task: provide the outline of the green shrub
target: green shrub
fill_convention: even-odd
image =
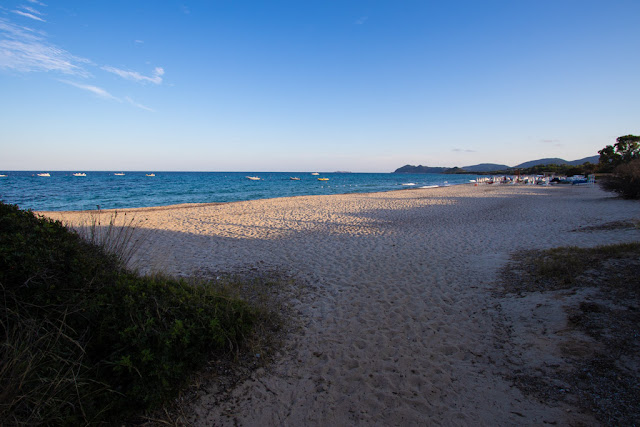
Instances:
[[[119,257],[83,240],[75,233],[64,228],[61,223],[42,218],[0,202],[0,297],[4,302],[0,311],[0,425],[87,424],[116,421],[124,416],[150,408],[173,396],[189,377],[212,353],[236,351],[245,336],[251,332],[255,314],[246,303],[216,291],[207,283],[196,286],[168,277],[142,277],[125,269]]]
[[[623,198],[632,199],[640,199],[640,158],[629,162],[621,164],[615,168],[612,175],[601,181],[601,185],[603,189],[620,194]]]
[[[172,396],[177,386],[182,385],[190,373],[202,365],[212,351],[234,351],[244,336],[250,332],[254,316],[246,303],[228,298],[219,294],[209,286],[194,286],[182,281],[161,277],[141,277],[131,274],[122,274],[116,286],[107,289],[99,295],[100,299],[91,301],[88,311],[94,329],[87,350],[97,364],[99,380],[109,383],[125,395],[123,402],[132,407],[150,407]]]

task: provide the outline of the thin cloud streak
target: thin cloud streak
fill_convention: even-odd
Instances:
[[[105,90],[99,87],[91,85],[82,84],[67,80],[58,80],[61,82],[92,93],[104,99],[108,99],[120,102],[122,101]]]
[[[125,79],[140,82],[148,82],[156,84],[161,84],[163,79],[162,80],[162,75],[164,75],[164,70],[160,67],[156,67],[151,77],[143,75],[137,72],[124,70],[109,66],[105,66],[101,68],[105,71],[110,72],[119,76]]]
[[[22,5],[20,7],[28,12],[32,13],[36,15],[42,15],[42,13],[35,9],[31,7]]]
[[[128,103],[135,107],[148,111],[153,112],[155,112],[155,110],[153,109],[138,103],[132,100],[131,98],[127,96],[125,99]]]
[[[47,22],[45,20],[31,13],[24,12],[19,10],[13,10],[12,12],[31,19],[43,22]]]

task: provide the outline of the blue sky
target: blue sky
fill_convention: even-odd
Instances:
[[[640,133],[640,37],[640,1],[539,0],[485,1],[328,1],[85,1],[6,0],[0,3],[0,170],[42,170],[353,171],[388,172],[406,164],[460,166],[489,162],[511,165],[543,157],[559,157],[572,160],[593,155],[620,135]]]

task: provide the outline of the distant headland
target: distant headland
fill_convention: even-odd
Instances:
[[[578,160],[568,161],[558,158],[546,158],[525,162],[515,166],[510,166],[502,164],[486,163],[461,167],[437,167],[406,165],[395,170],[394,173],[434,173],[447,174],[470,173],[510,173],[522,169],[527,169],[545,166],[553,166],[576,167],[590,164],[595,165],[599,160],[599,156],[591,156]]]

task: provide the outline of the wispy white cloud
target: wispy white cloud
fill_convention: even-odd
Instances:
[[[87,59],[76,56],[48,41],[48,37],[45,32],[17,24],[8,19],[10,12],[36,20],[46,22],[41,18],[42,14],[32,7],[21,5],[19,10],[8,10],[2,7],[5,17],[0,17],[0,70],[8,70],[21,73],[38,72],[55,72],[74,77],[89,78],[95,77],[87,70],[88,66],[95,67],[99,66]],[[63,79],[58,80],[63,83],[81,89],[101,98],[121,102],[125,101],[134,107],[153,112],[153,109],[135,101],[131,97],[118,98],[100,86]],[[146,83],[161,84],[163,80],[164,68],[156,67],[148,77],[136,71],[124,70],[108,66],[102,66],[103,70],[113,73],[125,79]],[[42,2],[34,0],[28,0],[31,4],[45,6]],[[144,43],[140,39],[135,43]]]
[[[139,44],[143,44],[144,42],[145,41],[141,40],[138,39],[134,41],[134,43]]]
[[[41,6],[45,6],[47,5],[37,0],[25,0],[29,2],[29,3],[36,4]]]
[[[155,110],[151,108],[136,102],[129,97],[128,96],[124,99],[131,105],[144,110],[152,112],[155,112]]]
[[[0,17],[0,68],[9,69],[22,72],[47,71],[56,71],[60,73],[87,77],[91,74],[84,69],[83,64],[87,64],[91,61],[73,55],[65,50],[47,42],[43,34],[27,27],[18,26]]]
[[[162,77],[164,74],[164,70],[160,67],[156,67],[153,72],[151,76],[145,76],[135,71],[124,70],[109,66],[105,66],[101,69],[113,73],[125,79],[141,82],[148,82],[158,84],[162,83]]]
[[[472,153],[476,152],[475,150],[467,149],[453,148],[452,151],[455,152],[463,152]]]
[[[122,101],[105,90],[99,87],[92,85],[83,84],[67,80],[58,80],[61,82],[92,93],[102,98],[107,99],[113,100],[121,102]]]
[[[355,24],[358,25],[362,25],[368,20],[368,16],[363,16],[355,21]]]
[[[31,19],[43,22],[47,22],[45,20],[40,17],[35,15],[34,13],[24,12],[20,10],[13,10],[12,12],[19,15],[30,18]]]
[[[119,102],[123,102],[123,100],[113,95],[106,90],[100,87],[93,85],[85,84],[63,79],[59,79],[59,81],[66,84],[83,90],[91,93],[103,99],[116,101]],[[155,112],[155,110],[149,107],[135,101],[131,97],[127,96],[123,98],[127,103],[137,108],[147,111],[151,112]]]
[[[43,14],[43,13],[31,7],[23,5],[22,5],[19,7],[26,11],[35,15],[42,16]]]

